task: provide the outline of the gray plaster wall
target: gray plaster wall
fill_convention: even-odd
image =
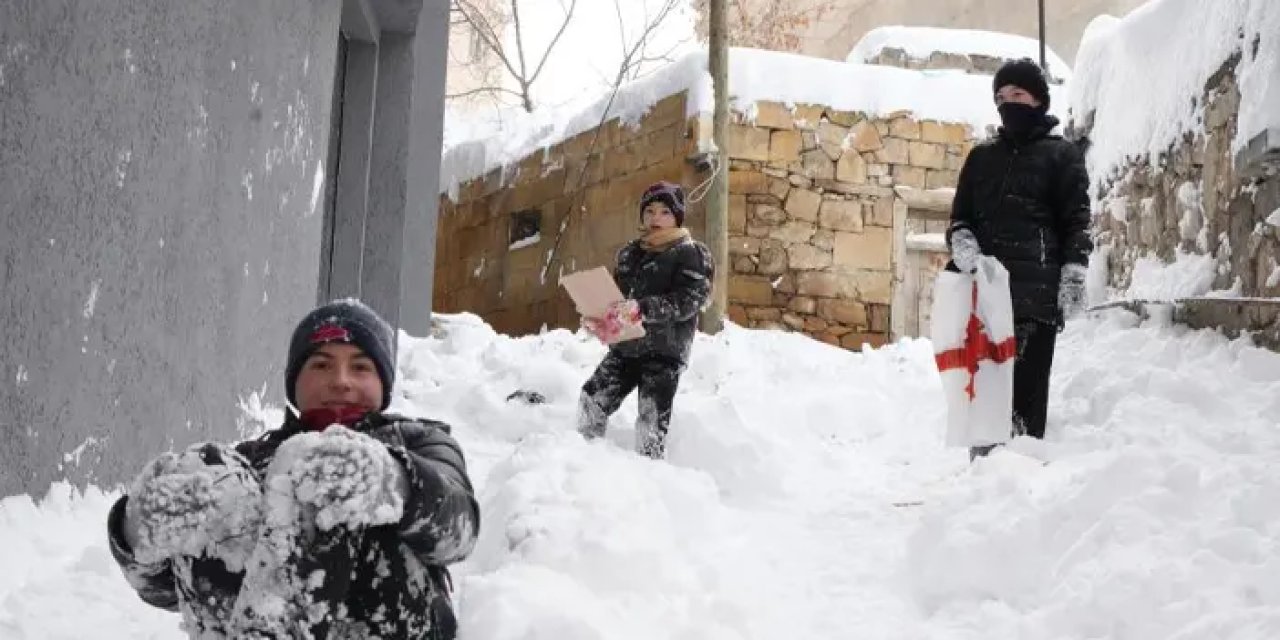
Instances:
[[[322,221],[323,193],[340,0],[4,0],[0,5],[0,327],[0,494],[41,493],[57,478],[108,486],[131,477],[142,463],[163,449],[201,440],[239,437],[237,404],[255,394],[279,404],[287,336],[294,323],[315,301]]]

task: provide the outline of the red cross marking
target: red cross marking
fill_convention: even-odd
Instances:
[[[955,369],[963,369],[969,372],[968,382],[965,389],[971,402],[975,397],[975,379],[979,366],[979,362],[985,359],[998,364],[1004,363],[1016,356],[1016,338],[1012,336],[998,343],[992,343],[976,313],[978,289],[976,281],[973,286],[972,299],[973,307],[966,328],[964,341],[961,346],[935,355],[936,366],[940,372]]]

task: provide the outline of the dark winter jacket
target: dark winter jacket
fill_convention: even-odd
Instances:
[[[348,621],[367,624],[382,638],[411,640],[452,638],[457,628],[449,598],[448,576],[444,566],[464,559],[474,546],[479,524],[479,512],[466,471],[463,454],[444,423],[373,414],[352,427],[383,442],[406,469],[410,488],[399,524],[370,527],[359,535],[337,530],[317,535],[332,538],[346,536],[341,545],[317,540],[317,557],[304,558],[302,570],[321,568],[337,578],[322,585],[323,598],[346,605]],[[223,632],[245,575],[228,569],[220,559],[206,557],[173,559],[154,566],[137,563],[122,533],[127,495],[114,504],[109,516],[108,529],[112,552],[129,582],[145,602],[170,611],[189,610],[188,627],[194,623],[201,631]],[[291,415],[284,426],[255,440],[239,443],[235,448],[249,461],[260,480],[281,444],[304,429]],[[396,612],[389,620],[385,611]]]
[[[1009,272],[1012,301],[1015,317],[1054,322],[1060,321],[1057,299],[1061,266],[1068,263],[1086,264],[1093,245],[1089,235],[1090,211],[1087,174],[1082,154],[1075,144],[1049,133],[1058,121],[1049,115],[1042,126],[1021,139],[1001,131],[1001,135],[977,145],[966,158],[958,180],[947,238],[955,231],[964,227],[974,232],[983,253],[999,259]]]
[[[632,241],[619,251],[614,278],[624,295],[637,301],[643,315],[646,335],[640,339],[618,343],[612,346],[613,351],[625,357],[657,356],[687,362],[698,323],[698,314],[709,296],[714,267],[710,252],[704,244],[687,237],[659,252],[650,252],[642,247],[640,240]]]

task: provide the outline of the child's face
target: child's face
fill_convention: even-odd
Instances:
[[[1028,92],[1020,87],[1010,84],[1000,88],[995,97],[996,106],[1007,103],[1019,103],[1028,105],[1034,107],[1039,107],[1042,103]]]
[[[295,392],[299,411],[323,408],[336,408],[342,406],[358,406],[371,411],[378,410],[382,399],[382,383],[373,360],[357,347],[343,343],[329,343],[323,345],[306,360],[296,380]]]
[[[642,213],[642,220],[645,227],[650,230],[658,230],[676,227],[676,221],[675,217],[666,204],[659,202],[652,202],[645,207]]]

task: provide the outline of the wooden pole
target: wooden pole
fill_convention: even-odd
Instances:
[[[715,262],[715,273],[711,299],[702,320],[702,329],[709,333],[717,333],[723,328],[727,307],[727,294],[729,275],[732,269],[728,255],[728,189],[729,157],[726,134],[728,115],[728,58],[726,0],[710,0],[709,23],[709,71],[713,81],[714,104],[713,117],[713,139],[715,147],[714,173],[706,201],[706,243]]]

